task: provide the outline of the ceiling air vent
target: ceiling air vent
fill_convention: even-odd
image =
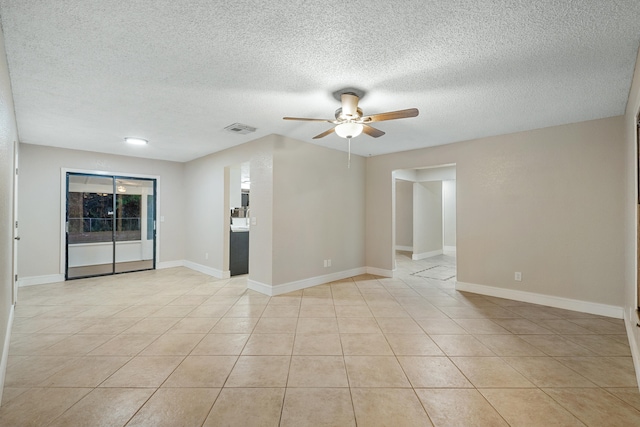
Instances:
[[[227,132],[238,134],[243,134],[241,135],[252,133],[256,131],[256,128],[246,125],[239,123],[235,123],[233,124],[228,126],[224,128]]]

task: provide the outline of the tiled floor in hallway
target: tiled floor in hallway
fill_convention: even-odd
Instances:
[[[246,278],[217,280],[183,267],[23,288],[16,311],[0,419],[0,426],[351,426],[623,426],[640,425],[640,398],[623,322],[619,320],[455,291],[455,280],[429,279],[413,274],[434,265],[449,266],[456,260],[445,256],[414,262],[400,255],[396,279],[361,276],[272,298],[246,290]]]

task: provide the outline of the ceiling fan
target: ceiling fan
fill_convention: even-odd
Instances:
[[[331,123],[337,125],[332,128],[313,137],[313,139],[320,139],[335,132],[340,137],[349,139],[354,138],[363,133],[375,138],[382,136],[386,133],[371,126],[370,123],[405,118],[416,117],[419,113],[418,109],[414,108],[365,116],[362,111],[358,106],[359,99],[363,97],[364,92],[356,89],[344,89],[334,93],[333,96],[341,101],[342,106],[335,111],[335,119],[322,119],[290,117],[283,117],[284,120],[310,121]]]

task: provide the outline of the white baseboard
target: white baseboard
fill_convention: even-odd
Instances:
[[[367,273],[367,268],[363,267],[328,274],[326,275],[318,276],[273,286],[249,279],[248,282],[248,288],[255,291],[262,293],[269,296],[274,296],[315,286]]]
[[[183,260],[184,266],[193,270],[221,279],[229,278],[230,276],[228,271],[224,271],[192,262],[187,260]]]
[[[411,246],[406,246],[396,245],[395,248],[395,250],[404,251],[412,252],[413,251],[413,247]]]
[[[615,318],[622,319],[624,315],[624,311],[622,307],[603,304],[566,298],[562,297],[552,296],[530,292],[469,283],[456,282],[456,290],[470,292],[485,295],[542,305],[592,314]]]
[[[15,305],[11,305],[9,315],[8,322],[6,326],[5,338],[4,342],[3,349],[0,361],[0,402],[2,402],[2,396],[4,385],[5,379],[8,360],[9,348],[10,341],[11,335],[11,331],[14,317],[14,313]]]
[[[35,276],[29,277],[19,278],[17,282],[19,288],[20,287],[47,284],[53,283],[64,282],[65,278],[64,274],[55,274],[51,275]]]
[[[456,246],[444,246],[443,248],[443,252],[446,253],[456,253]]]
[[[175,261],[170,261],[158,262],[156,265],[156,269],[165,269],[172,268],[181,267],[185,266],[185,261],[183,260],[173,260]]]
[[[387,270],[374,267],[366,267],[366,273],[379,276],[392,278],[394,274],[394,270]]]
[[[437,251],[432,251],[424,253],[416,254],[417,253],[412,254],[412,260],[420,260],[431,257],[444,254],[442,250],[435,250]]]
[[[636,326],[638,323],[638,316],[634,308],[630,307],[628,313],[626,310],[624,320],[630,347],[638,385],[640,389],[640,328]]]

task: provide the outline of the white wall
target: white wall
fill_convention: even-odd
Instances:
[[[456,242],[456,181],[455,180],[448,180],[442,181],[443,201],[443,241],[444,249],[455,250]]]
[[[638,190],[637,186],[638,180],[636,172],[638,157],[636,138],[636,117],[640,109],[640,55],[638,55],[632,84],[624,118],[625,146],[625,168],[626,172],[625,201],[625,238],[624,245],[625,255],[624,300],[625,318],[639,385],[640,385],[640,329],[636,325],[640,320],[636,311],[638,307],[638,291],[637,287],[638,273],[638,254],[637,249],[638,239]]]
[[[61,229],[63,222],[61,215],[61,198],[66,190],[61,184],[62,168],[102,171],[118,174],[138,174],[159,176],[158,193],[157,218],[164,217],[165,221],[157,223],[158,227],[159,262],[178,261],[184,259],[184,184],[183,173],[184,167],[182,163],[154,160],[27,144],[20,144],[19,217],[21,232],[18,269],[21,279],[64,274],[60,267],[63,254],[61,250]]]
[[[0,403],[2,398],[2,390],[6,368],[12,313],[12,297],[13,279],[12,275],[13,265],[13,217],[14,173],[13,160],[14,146],[18,140],[13,101],[2,32],[0,30]]]
[[[412,151],[367,158],[367,266],[390,270],[393,265],[393,170],[456,163],[457,203],[457,272],[459,281],[622,307],[623,302],[624,240],[624,144],[623,119],[619,117],[609,118],[481,139]],[[514,271],[523,272],[523,282],[514,282]]]
[[[365,267],[365,248],[364,244],[365,218],[364,210],[365,202],[365,162],[363,157],[352,155],[350,168],[347,167],[347,153],[283,137],[278,137],[275,147],[273,170],[273,284],[279,285]],[[332,259],[332,266],[324,268],[324,259]],[[252,203],[253,207],[253,170],[252,166]]]
[[[421,182],[413,183],[413,259],[421,259],[441,253],[443,248],[443,228],[442,185],[441,181],[434,181],[430,182]]]
[[[238,165],[234,165],[229,168],[229,204],[230,208],[238,207],[242,207],[241,199],[242,201],[241,192],[241,167],[239,163]]]
[[[396,179],[396,215],[395,220],[396,232],[395,247],[404,247],[404,250],[412,251],[413,245],[413,182]]]

